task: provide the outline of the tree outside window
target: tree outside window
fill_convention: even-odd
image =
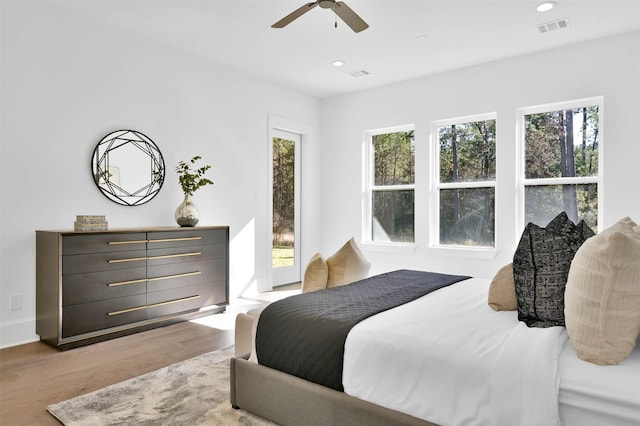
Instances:
[[[392,132],[371,135],[371,146],[372,160],[370,194],[371,216],[370,239],[374,242],[414,243],[415,167],[415,153],[414,130]]]
[[[583,219],[594,231],[598,227],[598,206],[599,146],[600,132],[599,128],[601,107],[597,102],[591,101],[576,105],[568,105],[563,108],[523,114],[524,142],[524,210],[525,222],[532,222],[543,227],[560,212],[565,211],[574,224]]]
[[[272,267],[292,266],[295,262],[294,255],[295,207],[295,141],[274,137],[272,142],[273,148],[273,201],[272,248]]]
[[[439,175],[437,181],[439,208],[439,244],[450,246],[495,247],[495,191],[496,169],[496,118],[485,119],[480,116],[462,119],[442,121],[435,123],[438,152],[437,158]]]

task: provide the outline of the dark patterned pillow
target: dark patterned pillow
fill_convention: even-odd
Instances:
[[[532,223],[526,225],[513,258],[514,279],[518,308],[518,319],[526,323],[530,327],[541,327],[564,326],[564,293],[570,266],[576,252],[585,240],[594,235],[593,231],[582,221],[576,226],[563,211],[544,228],[538,226]]]
[[[585,241],[589,238],[595,235],[595,234],[591,228],[583,221],[585,220],[582,220],[576,225],[578,229],[584,240]]]

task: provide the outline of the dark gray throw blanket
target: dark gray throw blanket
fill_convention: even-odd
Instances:
[[[463,280],[470,277],[409,270],[399,270],[368,278],[349,285],[293,296],[273,303],[263,310],[259,319],[256,336],[256,351],[259,363],[264,365],[343,392],[342,378],[345,341],[350,329],[359,322],[371,316],[411,301],[438,289]]]

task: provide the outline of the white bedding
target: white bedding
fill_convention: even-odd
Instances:
[[[346,340],[343,379],[345,392],[356,397],[442,425],[558,425],[591,425],[640,424],[640,354],[637,349],[629,360],[617,367],[600,367],[579,360],[568,341],[565,328],[530,329],[518,321],[516,312],[496,312],[487,306],[488,280],[473,278],[435,292],[409,303],[367,319],[352,329]],[[610,376],[607,370],[616,368],[616,372]],[[595,407],[599,411],[598,416],[591,412]]]
[[[570,426],[610,425],[621,426],[640,426],[640,346],[637,345],[631,355],[616,366],[600,366],[580,360],[571,344],[567,343],[560,356],[560,415],[563,425]]]

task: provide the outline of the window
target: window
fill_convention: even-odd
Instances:
[[[524,223],[532,222],[543,227],[560,212],[565,211],[574,224],[583,219],[595,232],[598,223],[599,165],[600,115],[602,110],[600,98],[522,110],[520,116],[524,156],[522,173],[524,194]]]
[[[438,213],[435,242],[442,246],[495,247],[495,192],[496,170],[496,120],[494,114],[434,122],[436,142],[436,175],[434,179],[437,193],[436,202]]]
[[[368,232],[370,242],[401,243],[414,243],[415,165],[415,153],[414,132],[412,128],[396,128],[398,129],[368,133],[369,171],[367,182],[366,217],[365,236]]]

